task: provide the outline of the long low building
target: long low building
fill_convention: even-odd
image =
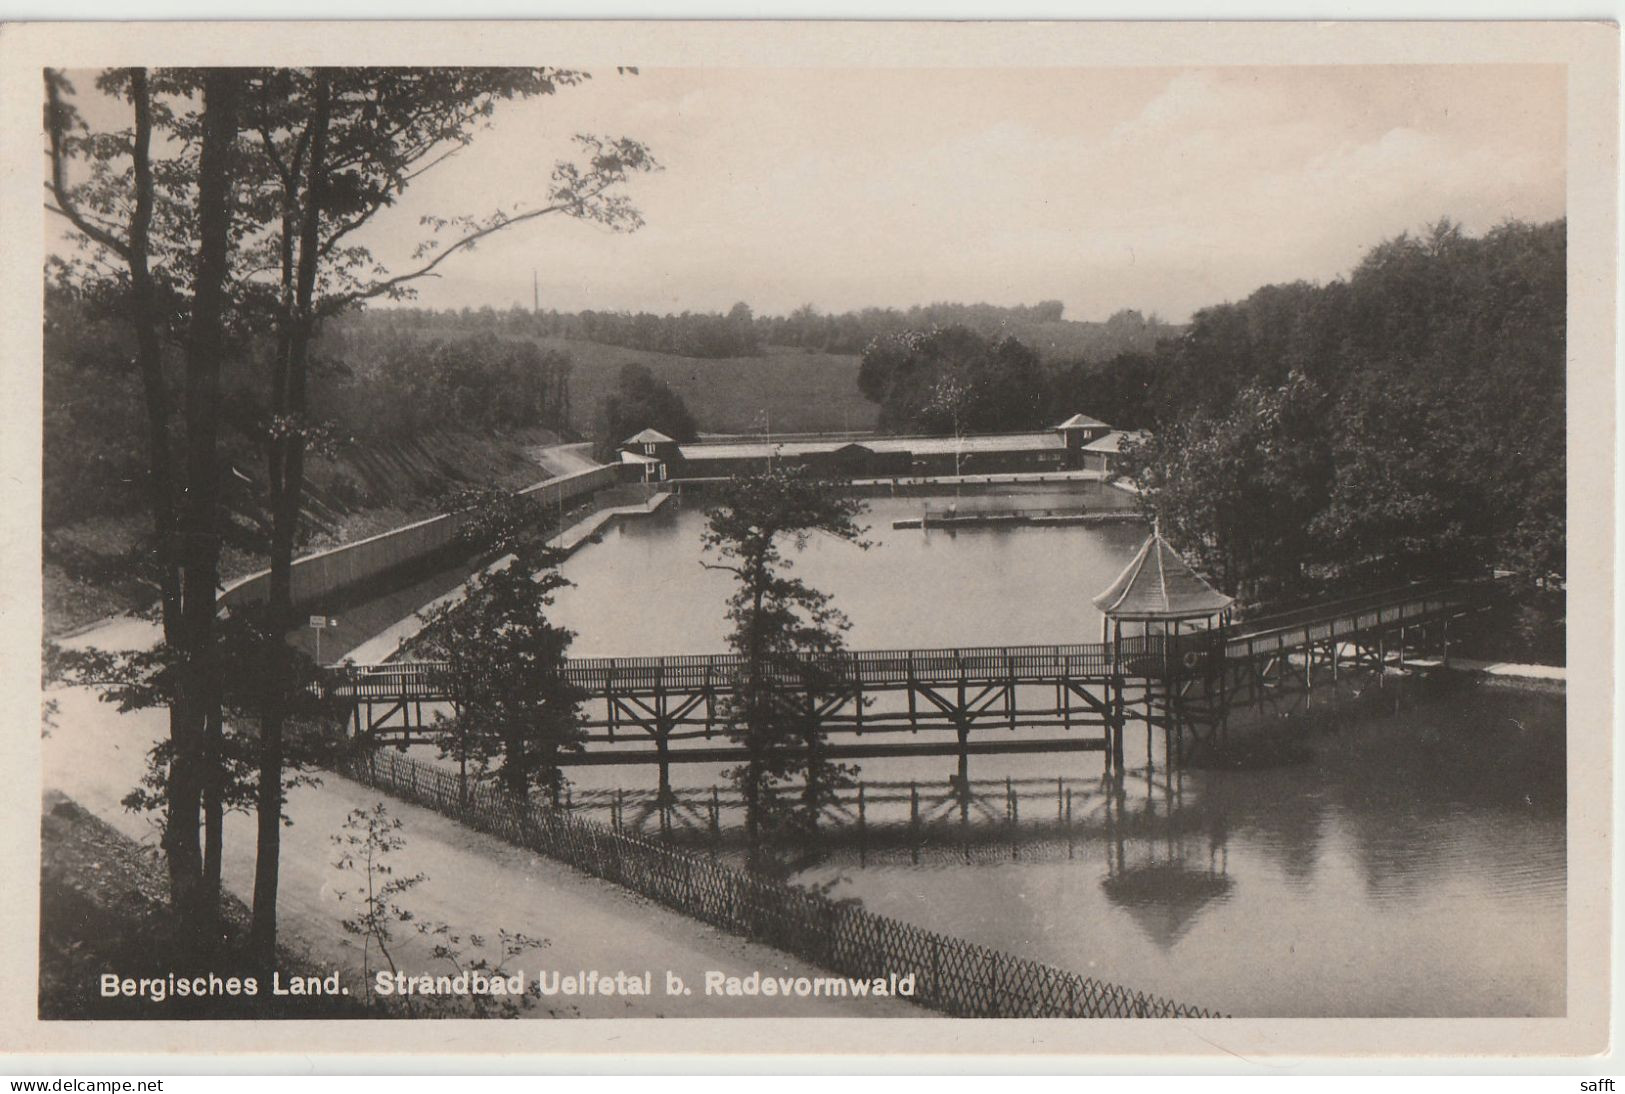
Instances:
[[[651,481],[720,478],[759,472],[775,465],[796,464],[828,477],[845,479],[938,476],[1084,469],[1084,448],[1112,432],[1110,425],[1079,413],[1050,429],[1025,432],[952,436],[843,435],[825,438],[800,436],[781,439],[763,437],[682,443],[650,428],[627,439],[621,446],[622,461],[640,467],[639,477]]]

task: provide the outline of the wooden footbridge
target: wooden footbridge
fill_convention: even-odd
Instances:
[[[915,756],[957,757],[961,782],[967,777],[968,757],[981,754],[1102,752],[1107,774],[1123,772],[1124,730],[1133,721],[1164,730],[1170,758],[1214,739],[1240,709],[1303,703],[1313,691],[1352,673],[1380,678],[1410,656],[1448,656],[1451,625],[1491,607],[1494,591],[1486,584],[1450,583],[1400,588],[1238,624],[1124,636],[1093,644],[855,651],[777,666],[792,691],[802,678],[819,681],[807,691],[809,710],[825,731],[820,754],[833,759]],[[659,764],[663,787],[671,764],[733,762],[745,754],[724,732],[723,713],[743,664],[734,654],[571,659],[565,675],[585,691],[585,746],[561,760],[570,765]],[[444,664],[419,662],[350,669],[332,681],[331,692],[350,703],[353,733],[402,746],[435,740],[434,709],[453,700]]]

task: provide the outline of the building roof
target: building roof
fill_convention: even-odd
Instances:
[[[914,455],[943,455],[1017,451],[1056,450],[1064,447],[1061,438],[1053,431],[976,435],[962,437],[874,437],[865,440],[861,446],[875,453],[910,453]],[[786,458],[831,453],[853,446],[853,442],[843,439],[832,441],[737,441],[683,444],[680,449],[685,460],[730,459],[749,459]]]
[[[1137,444],[1142,443],[1149,438],[1149,433],[1142,430],[1131,430],[1127,431],[1113,431],[1083,446],[1082,450],[1089,452],[1119,453],[1122,445],[1126,441]]]
[[[1077,413],[1054,428],[1061,430],[1105,428],[1109,430],[1110,426],[1106,423],[1082,413]]]
[[[647,428],[621,442],[625,444],[664,443],[675,443],[672,438],[652,428]]]
[[[647,456],[637,452],[622,450],[619,454],[622,463],[657,465],[665,462],[653,456]]]
[[[1235,599],[1219,592],[1198,575],[1161,536],[1160,531],[1154,530],[1137,554],[1112,584],[1092,600],[1108,618],[1139,620],[1173,620],[1211,616],[1227,608]]]

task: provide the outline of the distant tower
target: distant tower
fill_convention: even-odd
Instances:
[[[533,267],[533,315],[539,315],[539,282],[538,273]]]

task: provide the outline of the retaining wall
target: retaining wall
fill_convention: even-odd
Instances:
[[[442,514],[403,527],[296,559],[292,567],[292,596],[295,604],[308,604],[449,551],[453,547],[460,518],[450,514]],[[584,471],[558,476],[519,491],[521,495],[537,498],[545,507],[558,507],[620,481],[621,469],[616,465],[606,465]],[[219,597],[220,604],[232,606],[265,601],[269,595],[269,569],[229,582]]]

